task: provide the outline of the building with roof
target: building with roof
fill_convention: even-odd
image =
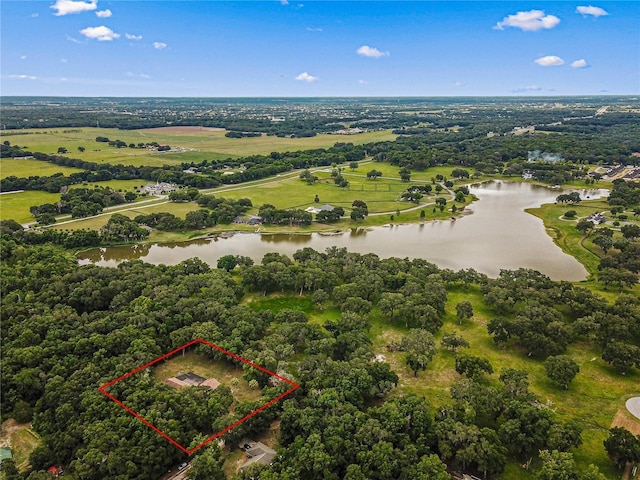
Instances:
[[[322,211],[333,211],[335,207],[331,205],[327,204],[324,205],[319,207],[315,206],[312,206],[305,209],[305,213],[306,212],[314,214],[320,213]]]
[[[245,438],[241,440],[239,447],[246,453],[248,458],[240,467],[240,471],[251,465],[256,463],[264,465],[269,465],[276,456],[276,451],[261,442],[256,442],[249,439]]]
[[[166,379],[166,383],[174,388],[181,389],[179,388],[202,386],[210,388],[212,390],[214,390],[221,384],[217,379],[213,378],[206,379],[194,373],[188,372],[190,373],[183,373],[171,378]]]
[[[11,448],[7,447],[1,447],[0,450],[0,462],[6,459],[10,459],[13,457]]]

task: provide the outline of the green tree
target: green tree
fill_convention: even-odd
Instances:
[[[584,219],[580,219],[577,224],[575,228],[580,231],[583,235],[583,236],[587,236],[589,231],[591,231],[594,227],[594,223],[590,221]]]
[[[557,450],[561,452],[569,451],[570,449],[579,447],[582,443],[581,434],[582,430],[580,426],[577,422],[572,421],[565,423],[556,423],[550,427],[547,443],[547,447],[551,450]]]
[[[441,341],[441,346],[446,349],[452,352],[456,352],[459,347],[468,348],[470,345],[462,336],[457,334],[454,330],[453,332],[448,332],[443,334]]]
[[[638,283],[638,276],[631,272],[614,268],[604,268],[598,272],[598,280],[602,282],[606,285],[616,284],[618,287],[621,293],[625,287],[632,287]]]
[[[423,456],[417,464],[410,467],[411,469],[408,473],[407,478],[411,478],[413,480],[449,480],[452,479],[446,469],[446,465],[442,462],[438,456],[433,454]]]
[[[624,374],[632,368],[635,363],[637,367],[640,363],[640,348],[632,344],[630,344],[617,340],[613,340],[608,342],[603,351],[602,358],[605,362],[609,363],[612,367],[620,373]]]
[[[609,249],[613,246],[613,241],[611,237],[609,236],[602,235],[598,235],[593,239],[593,243],[601,248],[604,252],[606,254]]]
[[[623,427],[614,427],[609,430],[609,436],[604,442],[605,448],[610,458],[620,470],[624,469],[628,462],[640,462],[640,438],[635,436]]]
[[[416,377],[419,370],[425,370],[427,366],[437,351],[434,336],[429,332],[422,329],[411,329],[406,337],[405,335],[401,341],[401,350],[406,352],[405,361]]]
[[[225,475],[221,467],[220,456],[221,452],[217,445],[214,445],[206,448],[191,461],[187,476],[188,480],[225,480]]]
[[[382,172],[373,169],[366,174],[366,175],[368,179],[372,180],[376,180],[377,178],[382,176]]]
[[[541,467],[536,474],[536,480],[578,480],[578,476],[576,471],[574,459],[572,454],[568,452],[560,452],[556,450],[551,451],[547,450],[540,450]]]
[[[451,176],[458,179],[468,178],[471,176],[470,175],[468,170],[456,168],[452,171]]]
[[[472,318],[474,314],[472,304],[468,301],[463,301],[456,304],[456,314],[460,325],[464,321]]]
[[[226,255],[219,258],[217,262],[217,268],[226,270],[228,272],[234,269],[238,264],[237,259],[235,255]]]
[[[566,355],[559,355],[557,356],[550,356],[545,360],[544,364],[547,376],[549,378],[556,383],[561,386],[566,390],[571,382],[579,372],[580,369],[578,364],[570,357]]]
[[[622,234],[625,239],[629,239],[631,240],[640,237],[640,226],[631,224],[627,225],[623,225],[620,229],[620,230]]]
[[[490,362],[486,359],[474,356],[462,354],[457,357],[455,361],[455,369],[459,374],[467,376],[469,378],[478,379],[482,377],[483,373],[493,374],[493,368]]]

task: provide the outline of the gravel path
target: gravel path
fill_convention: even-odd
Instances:
[[[629,411],[632,414],[639,419],[640,419],[640,397],[636,397],[629,399],[626,403],[626,407]]]

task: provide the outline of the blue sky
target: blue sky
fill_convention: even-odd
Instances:
[[[271,1],[131,1],[86,0],[0,1],[1,42],[0,85],[2,95],[107,96],[203,96],[207,97],[260,96],[447,96],[640,94],[640,1],[483,2],[479,1],[341,1],[293,0]]]

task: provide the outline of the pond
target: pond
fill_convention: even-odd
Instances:
[[[562,252],[545,230],[542,221],[523,210],[554,202],[561,191],[526,183],[492,181],[471,186],[470,191],[480,199],[466,208],[467,214],[452,220],[382,227],[353,229],[337,235],[313,234],[281,234],[237,233],[231,236],[169,244],[147,244],[93,249],[79,254],[81,263],[95,263],[102,266],[114,266],[128,259],[140,259],[155,264],[172,265],[196,256],[213,267],[222,255],[248,255],[258,263],[266,252],[276,252],[289,255],[306,246],[322,252],[330,246],[345,247],[350,251],[361,253],[374,253],[381,257],[422,258],[445,268],[454,269],[471,268],[495,278],[502,269],[530,268],[540,271],[555,280],[579,281],[586,278],[588,272],[575,258]],[[607,189],[579,190],[582,198],[595,198],[608,195]]]

